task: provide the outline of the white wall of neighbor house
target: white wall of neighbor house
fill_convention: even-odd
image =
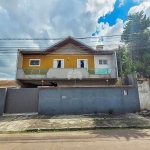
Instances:
[[[22,54],[18,51],[16,65],[16,74],[15,78],[18,79],[18,77],[23,77],[24,76],[23,71],[20,71],[21,67],[22,69],[23,58]]]
[[[118,81],[118,72],[117,59],[116,53],[115,51],[112,55],[112,73],[110,74],[113,74],[111,75],[115,77],[115,75]]]
[[[113,59],[113,55],[94,55],[94,64],[95,68],[113,68],[115,65]],[[102,64],[104,65],[100,64],[99,65],[99,60],[107,60],[107,64]]]
[[[111,69],[110,76],[112,78],[116,78],[117,79],[118,78],[117,63],[115,52],[111,55],[95,55],[94,58],[94,62],[95,70],[98,69],[108,68]],[[107,64],[99,64],[99,60],[107,60]]]
[[[143,109],[150,109],[150,85],[149,81],[137,81],[139,96],[140,104],[140,108]]]
[[[19,53],[18,56],[18,63],[17,67],[20,68],[22,68],[23,57],[21,53]]]
[[[116,53],[115,51],[112,55],[112,66],[113,68],[117,68],[117,60]]]

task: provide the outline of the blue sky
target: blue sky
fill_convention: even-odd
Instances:
[[[150,18],[150,0],[41,0],[12,0],[0,0],[0,19],[1,17],[0,26],[1,27],[0,34],[0,38],[64,38],[68,36],[79,37],[86,37],[95,36],[99,38],[94,39],[84,40],[80,41],[94,48],[98,44],[102,43],[107,50],[112,49],[119,46],[117,44],[121,44],[119,38],[104,39],[103,36],[112,35],[119,35],[123,32],[123,28],[125,24],[128,13],[134,13],[143,10],[146,15]],[[16,42],[12,41],[0,41],[1,47],[12,47],[5,49],[0,48],[0,78],[4,78],[8,79],[15,78],[16,66],[16,60],[17,56],[15,52],[18,49],[14,47],[33,47],[36,49],[49,46],[58,41],[46,41],[44,42],[40,41],[33,40],[29,41]],[[4,53],[1,52],[4,51]]]
[[[121,5],[119,0],[117,0],[115,3],[114,8],[115,9],[111,12],[107,14],[106,15],[99,18],[98,19],[98,23],[104,22],[104,23],[108,22],[110,26],[115,25],[116,23],[117,18],[119,18],[123,20],[125,22],[127,18],[129,10],[130,10],[130,8],[139,4],[138,2],[135,2],[131,0],[127,0],[124,2],[125,3]]]
[[[128,0],[124,0],[121,4],[121,1],[120,0],[116,0],[115,4],[114,5],[114,9],[113,11],[108,13],[105,15],[101,16],[97,19],[97,23],[99,24],[103,22],[104,24],[109,23],[110,26],[112,26],[116,24],[118,18],[119,19],[123,20],[124,23],[127,19],[128,13],[131,8],[135,6],[138,6],[140,3],[140,1]],[[93,34],[92,32],[92,36],[94,36],[100,33],[100,30],[96,28],[96,30]]]

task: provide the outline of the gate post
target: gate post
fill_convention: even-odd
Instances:
[[[0,88],[0,116],[2,116],[4,112],[5,104],[6,92],[6,88]]]

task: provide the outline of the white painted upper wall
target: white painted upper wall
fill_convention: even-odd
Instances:
[[[18,56],[18,63],[17,68],[22,68],[23,57],[21,53],[19,53]]]
[[[94,55],[94,64],[95,68],[113,68],[117,65],[116,64],[114,60],[114,55]],[[105,63],[104,65],[100,64],[99,65],[99,60],[107,60],[107,66]]]

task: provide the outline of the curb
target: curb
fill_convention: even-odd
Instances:
[[[21,133],[30,133],[34,132],[38,133],[45,132],[54,132],[69,131],[81,131],[96,130],[107,130],[122,129],[150,129],[150,126],[130,126],[124,127],[118,126],[114,127],[102,126],[99,126],[95,127],[86,127],[80,128],[82,127],[70,128],[57,128],[59,129],[55,128],[56,129],[52,128],[33,128],[27,129],[23,131],[0,131],[0,134],[6,134]]]
[[[99,130],[97,129],[101,130],[110,129],[110,130],[117,129],[150,129],[150,126],[135,126],[121,127],[118,126],[114,127],[102,126],[98,126],[96,127],[86,127],[80,128],[82,127],[77,128],[79,127],[73,128],[58,128],[54,129],[50,128],[43,128],[39,129],[41,128],[36,129],[38,128],[30,129],[26,129],[26,132],[39,132],[42,131],[40,132],[44,131],[42,132],[51,131],[76,131],[91,130]]]

